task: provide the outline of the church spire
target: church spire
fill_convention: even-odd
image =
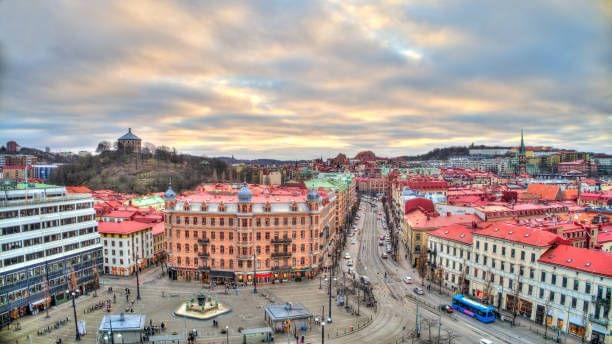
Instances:
[[[521,140],[520,149],[520,153],[524,154],[526,151],[525,145],[524,142],[524,133],[522,128],[521,130]]]

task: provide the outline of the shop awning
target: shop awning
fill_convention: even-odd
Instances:
[[[235,273],[232,271],[213,270],[211,270],[209,274],[210,274],[211,277],[232,278],[235,278]]]

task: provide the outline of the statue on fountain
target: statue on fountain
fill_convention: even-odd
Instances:
[[[228,312],[232,309],[218,302],[218,300],[212,296],[207,294],[202,290],[195,298],[191,298],[190,300],[183,303],[175,313],[176,315],[199,319],[206,320]]]

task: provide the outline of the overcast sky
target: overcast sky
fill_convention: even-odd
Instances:
[[[130,128],[146,142],[177,147],[181,151],[211,156],[232,155],[241,158],[313,158],[370,149],[382,156],[414,154],[449,145],[485,144],[518,145],[521,128],[525,128],[526,143],[612,153],[612,1],[386,1],[374,3],[365,1],[196,1],[174,2],[152,1],[48,1],[0,0],[0,140],[14,139],[24,146],[93,150],[99,140],[115,140]]]

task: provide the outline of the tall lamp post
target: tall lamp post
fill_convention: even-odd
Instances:
[[[78,292],[74,291],[67,290],[66,293],[72,297],[72,302],[73,312],[75,323],[75,339],[76,341],[80,341],[80,335],[78,327],[78,323],[77,316],[75,298],[76,300],[77,293]]]
[[[140,267],[138,261],[139,263],[139,258],[137,255],[135,260],[136,264],[136,269],[135,267],[136,272],[137,290],[137,300],[141,300],[140,288],[139,281],[139,271]]]
[[[229,344],[229,326],[226,325],[225,330],[226,328],[226,344]]]
[[[328,281],[328,317],[327,322],[331,323],[332,321],[332,306],[331,308],[332,300],[332,281],[336,280],[334,279],[330,273],[330,275]]]
[[[325,325],[325,321],[323,320],[321,324],[321,328],[322,332],[321,338],[322,344],[324,344],[325,336],[325,330],[324,332]]]

